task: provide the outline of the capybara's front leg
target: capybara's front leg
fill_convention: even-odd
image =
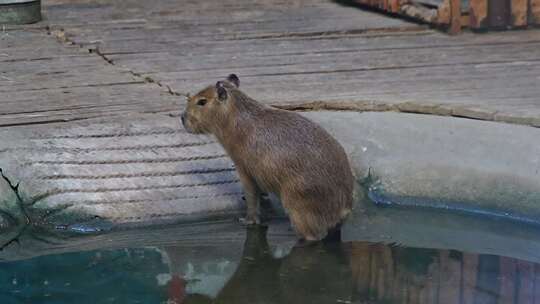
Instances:
[[[242,170],[237,170],[240,180],[244,190],[247,209],[246,218],[240,218],[240,222],[245,225],[256,225],[260,224],[259,211],[260,200],[261,192],[255,181],[247,174]]]

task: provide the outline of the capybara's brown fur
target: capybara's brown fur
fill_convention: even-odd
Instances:
[[[182,122],[187,131],[193,133],[210,133],[215,135],[235,164],[241,182],[244,188],[247,205],[247,215],[244,221],[248,224],[259,224],[259,203],[261,192],[271,192],[279,196],[297,233],[307,240],[319,240],[325,237],[330,229],[338,225],[351,211],[353,192],[353,177],[347,156],[342,147],[334,138],[321,127],[299,114],[266,106],[252,99],[239,90],[239,78],[232,73],[228,78],[204,89],[197,94],[189,98],[186,110],[182,115]]]

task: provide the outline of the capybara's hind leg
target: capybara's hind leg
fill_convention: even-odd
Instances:
[[[323,239],[327,233],[327,229],[325,225],[321,225],[320,220],[312,212],[305,210],[288,210],[291,222],[295,230],[301,237],[307,241],[317,241]]]

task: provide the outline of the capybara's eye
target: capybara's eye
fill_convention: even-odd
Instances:
[[[197,101],[197,105],[200,106],[204,106],[207,102],[207,100],[205,99],[200,99]]]

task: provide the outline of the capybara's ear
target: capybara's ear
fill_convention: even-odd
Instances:
[[[218,98],[218,100],[223,101],[225,101],[227,98],[227,91],[225,87],[224,88],[224,84],[222,81],[218,81],[216,84],[216,90]]]
[[[233,74],[231,74],[227,77],[227,81],[228,81],[233,84],[236,88],[239,88],[240,81],[237,75]]]

